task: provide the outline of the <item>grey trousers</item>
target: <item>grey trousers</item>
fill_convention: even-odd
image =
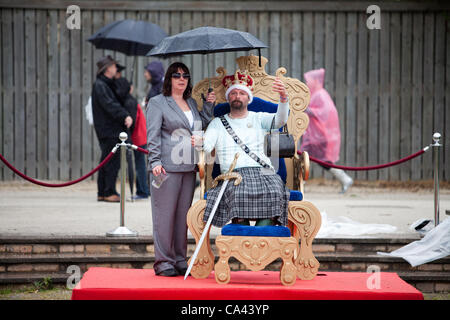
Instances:
[[[156,274],[175,267],[179,269],[183,268],[187,268],[186,253],[187,255],[187,224],[186,219],[187,213],[192,203],[195,188],[196,172],[167,172],[168,176],[159,189],[152,185],[153,179],[153,175],[150,171],[149,178],[151,189],[151,201],[155,257],[154,270]]]

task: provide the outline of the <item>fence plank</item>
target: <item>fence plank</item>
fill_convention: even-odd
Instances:
[[[280,19],[281,19],[280,53],[280,67],[286,68],[287,72],[287,76],[299,78],[299,74],[294,76],[292,72],[291,57],[291,53],[290,46],[291,48],[292,20],[292,15],[289,13],[281,13]]]
[[[14,38],[14,58],[13,62],[14,68],[14,102],[13,106],[14,110],[14,158],[13,165],[20,171],[26,173],[25,162],[25,149],[26,143],[25,134],[26,136],[25,127],[25,113],[24,80],[25,76],[24,53],[24,12],[20,9],[14,9],[13,24],[14,28],[13,32]]]
[[[449,136],[444,135],[445,119],[444,94],[445,78],[444,72],[445,72],[445,26],[446,21],[443,13],[437,13],[435,17],[435,40],[436,38],[435,47],[434,76],[434,121],[433,132],[439,132],[443,137],[441,144],[446,140],[448,141]],[[444,162],[444,153],[441,148],[440,157],[440,162],[441,168],[439,171],[439,178],[443,180],[445,167],[443,166]],[[429,140],[422,143],[427,144]],[[450,109],[447,109],[447,113],[450,112]],[[448,145],[446,145],[447,149]]]
[[[369,37],[369,81],[368,104],[368,158],[368,164],[374,164],[378,163],[378,149],[379,133],[378,129],[379,121],[378,115],[379,97],[379,79],[378,81],[379,73],[379,37],[380,29],[373,29],[368,31]],[[376,180],[378,176],[378,170],[373,170],[368,172],[368,180]]]
[[[59,119],[59,133],[60,141],[59,139],[60,147],[59,151],[60,157],[60,179],[65,181],[70,179],[70,161],[71,157],[70,140],[70,92],[70,76],[67,71],[70,70],[70,33],[66,26],[66,13],[62,9],[59,13],[60,31],[59,29],[60,45],[60,63],[59,67],[60,87]]]
[[[390,143],[389,158],[391,162],[400,158],[400,123],[401,119],[400,82],[401,60],[401,15],[398,13],[391,13],[391,37],[390,42],[391,46],[390,61],[390,133]],[[393,166],[389,168],[389,178],[392,180],[400,180],[400,166]]]
[[[203,78],[212,77],[215,75],[214,64],[215,59],[214,54],[206,54],[208,55],[203,55],[204,73],[204,74]],[[204,16],[204,25],[209,26],[214,26],[214,14],[211,12],[207,12],[203,14]]]
[[[13,28],[13,9],[4,9],[1,11],[2,39],[2,72],[0,75],[2,78],[2,85],[4,89],[3,94],[3,120],[2,124],[3,130],[3,148],[2,153],[7,160],[14,165],[14,94],[13,90],[14,86],[14,67]],[[12,171],[2,166],[4,169],[3,178],[6,180],[12,180],[14,175]]]
[[[91,58],[92,56],[93,47],[87,40],[92,33],[93,35],[92,24],[92,11],[83,10],[81,13],[81,25],[82,23],[81,32],[81,68],[82,72],[81,79],[81,86],[82,90],[81,95],[81,139],[82,143],[81,148],[81,170],[83,175],[88,172],[95,166],[94,163],[92,148],[92,141],[93,129],[86,118],[85,107],[91,94],[93,80],[92,75],[93,62]]]
[[[336,81],[335,104],[338,112],[341,135],[340,154],[340,163],[345,164],[346,162],[346,155],[345,151],[347,142],[345,138],[346,126],[346,106],[345,102],[346,86],[345,74],[346,66],[346,17],[345,13],[337,13],[336,22],[336,48],[335,77]]]
[[[93,56],[92,80],[94,84],[96,78],[96,74],[98,69],[96,64],[104,55],[104,50],[97,49],[92,44]],[[93,163],[98,164],[100,160],[101,154],[101,149],[100,149],[96,133],[93,128],[92,135],[92,141]],[[105,24],[104,19],[104,12],[99,10],[97,11],[93,11],[93,33],[97,31]],[[92,93],[92,87],[89,92]],[[98,173],[94,176],[97,177]]]
[[[37,144],[36,135],[36,70],[36,32],[35,10],[24,9],[25,24],[25,72],[24,76],[25,80],[25,109],[19,108],[25,112],[24,132],[25,136],[25,170],[26,174],[32,177],[36,177],[36,142]]]
[[[347,43],[346,68],[347,72],[346,77],[347,78],[346,85],[346,95],[345,99],[346,107],[346,129],[344,133],[341,129],[341,140],[345,139],[346,143],[345,150],[341,149],[345,152],[346,165],[351,166],[356,165],[356,142],[357,134],[356,130],[357,126],[357,119],[356,117],[357,113],[355,89],[356,89],[357,73],[357,14],[353,13],[349,13],[347,17],[347,25],[346,29],[347,37]],[[353,177],[356,175],[350,171],[347,173]]]
[[[450,32],[447,26],[445,36],[446,38],[446,59],[445,64],[446,62],[445,77],[445,129],[444,136],[442,140],[444,146],[442,152],[444,155],[445,162],[443,165],[445,172],[445,180],[448,181],[450,180]],[[446,22],[447,25],[448,26],[448,22]]]
[[[280,67],[280,61],[281,63],[280,56],[280,14],[277,12],[271,12],[270,15],[269,38],[270,43],[269,50],[269,69],[270,74],[275,74],[276,70]]]
[[[223,53],[216,53],[214,57],[214,72],[212,72],[212,75],[216,76],[217,75],[216,70],[218,67],[225,67],[225,54]],[[225,25],[225,16],[223,12],[216,12],[215,17],[215,22],[214,22],[216,27],[224,27]],[[256,23],[255,26],[257,26]]]
[[[325,17],[324,13],[316,12],[314,15],[314,52],[313,65],[314,69],[324,68],[324,45],[325,35],[324,33]]]
[[[335,43],[336,31],[335,27],[336,19],[336,14],[328,11],[325,15],[325,68],[326,72],[325,81],[325,87],[328,92],[333,99],[335,98],[335,73],[334,69],[335,65]]]
[[[123,57],[123,63],[125,63],[126,68],[125,70],[126,78],[135,85],[137,79],[138,73],[136,69],[137,63],[137,57],[133,56],[129,56],[124,54]],[[137,20],[137,16],[135,11],[132,11],[128,10],[126,11],[125,12],[125,19]],[[133,77],[131,74],[133,70]]]
[[[70,104],[70,151],[71,155],[70,166],[70,173],[71,179],[76,179],[81,176],[81,163],[82,159],[81,154],[82,128],[81,121],[82,123],[81,88],[82,88],[81,79],[82,62],[81,58],[82,54],[81,47],[82,46],[81,39],[81,29],[74,29],[69,31],[70,35],[70,67],[68,68],[70,71],[70,85],[71,89]]]
[[[196,83],[203,79],[202,74],[203,76],[203,68],[202,59],[201,55],[195,54],[197,55],[193,55],[192,60],[193,65],[192,69],[193,75],[193,79],[194,83]],[[202,25],[202,13],[200,12],[194,12],[193,15],[193,28],[201,27]]]
[[[47,151],[48,145],[47,141],[48,133],[48,121],[48,108],[47,95],[48,91],[47,62],[47,53],[48,49],[47,42],[47,11],[43,10],[36,10],[36,20],[37,24],[36,28],[36,32],[37,66],[36,64],[37,72],[37,120],[37,177],[40,179],[48,179],[48,160]]]
[[[357,101],[357,145],[356,143],[357,151],[357,166],[366,166],[368,162],[367,154],[368,155],[367,149],[368,139],[368,124],[367,120],[368,112],[367,85],[368,81],[367,77],[368,57],[368,37],[366,23],[366,14],[358,14],[358,67],[357,76],[358,80]],[[367,180],[367,171],[358,171],[356,177],[359,179]]]
[[[265,12],[259,14],[258,36],[259,39],[267,45],[270,46],[269,43],[269,13]],[[265,49],[261,49],[261,55],[267,57],[265,58],[269,58],[270,52],[269,48]],[[270,66],[266,64],[266,72],[270,74]]]
[[[313,49],[313,33],[310,31],[313,30],[313,14],[310,12],[304,12],[303,15],[303,46],[302,59],[303,57],[302,66],[302,74],[308,71],[313,69],[313,54],[311,54]]]
[[[4,150],[3,129],[3,115],[4,107],[3,96],[4,92],[3,77],[2,78],[3,70],[3,53],[1,49],[0,50],[0,154],[4,155]],[[9,170],[4,165],[0,165],[0,181],[1,181],[5,180],[4,175],[4,171]],[[0,35],[2,35],[3,19],[0,11]],[[3,47],[3,39],[4,38],[0,37],[0,48]]]
[[[401,77],[401,121],[400,144],[400,152],[402,157],[409,155],[411,151],[411,78],[412,60],[411,56],[412,48],[412,20],[411,13],[405,13],[402,17],[402,38]],[[400,167],[400,176],[401,180],[407,180],[410,178],[411,170],[411,162],[405,162]]]
[[[435,46],[434,37],[435,37],[434,30],[434,13],[425,13],[424,18],[424,59],[423,82],[423,107],[424,105],[422,121],[422,140],[427,143],[432,143],[433,128],[434,101],[434,70],[433,66],[434,62],[434,50]],[[433,163],[431,153],[424,156],[422,160],[423,179],[433,179]]]
[[[423,40],[422,36],[423,32],[423,15],[420,13],[413,13],[413,61],[412,68],[413,66],[412,74],[413,80],[412,84],[413,88],[412,93],[412,138],[412,151],[414,152],[418,150],[422,147],[422,100],[423,92],[422,87],[423,53]],[[422,170],[422,157],[421,157],[411,160],[411,177],[413,180],[417,180],[421,178]]]
[[[228,52],[226,53],[225,54],[225,63],[226,61],[225,67],[229,75],[230,74],[234,74],[234,72],[237,68],[237,65],[235,60],[236,58],[236,54],[232,52]],[[225,18],[225,27],[231,29],[236,29],[236,13],[231,12],[227,12]]]
[[[181,28],[180,32],[188,31],[188,30],[192,29],[192,12],[189,12],[185,11],[187,12],[182,12],[181,17]],[[185,55],[182,59],[182,60],[191,70],[193,62],[192,61],[192,56],[194,55]],[[210,68],[210,73],[209,77],[214,76],[214,68]],[[214,58],[212,54],[209,58],[214,62]]]
[[[385,163],[389,162],[389,115],[390,105],[389,94],[390,54],[389,56],[390,48],[390,18],[389,13],[382,12],[381,17],[382,24],[380,32],[380,62],[379,67],[380,81],[379,122],[379,138],[378,159],[379,163]],[[388,175],[389,171],[386,169],[378,170],[378,178],[381,180],[388,180]]]
[[[59,58],[58,31],[58,12],[55,10],[49,10],[49,24],[48,28],[49,32],[49,49],[47,53],[48,65],[48,70],[47,74],[49,91],[48,96],[48,157],[49,161],[48,168],[48,178],[51,180],[55,180],[59,179],[59,75]]]
[[[292,14],[292,34],[291,57],[292,75],[304,82],[303,76],[301,72],[302,68],[302,42],[301,38],[302,34],[302,22],[300,13],[296,12]]]

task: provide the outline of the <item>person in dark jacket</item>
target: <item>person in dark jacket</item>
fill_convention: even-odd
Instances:
[[[164,80],[164,68],[161,62],[157,61],[154,61],[147,64],[145,68],[144,76],[149,84],[150,82],[151,87],[146,97],[145,102],[145,106],[147,106],[149,100],[153,97],[162,93],[163,86]]]
[[[119,136],[120,132],[125,132],[131,127],[133,120],[129,113],[121,104],[114,92],[114,77],[117,71],[116,62],[112,57],[108,55],[97,62],[97,77],[94,83],[92,91],[92,107],[94,126],[100,146],[102,152],[100,162],[103,161],[117,143],[120,143]],[[108,163],[99,170],[97,183],[98,187],[98,201],[116,202],[120,202],[120,198],[115,186],[119,168],[120,168],[120,156],[116,153]]]
[[[134,140],[135,133],[134,131],[139,121],[146,121],[142,111],[137,108],[141,108],[138,104],[136,98],[131,95],[132,91],[132,86],[126,78],[118,74],[115,78],[114,82],[115,92],[121,104],[129,113],[133,119],[133,123],[130,129],[131,142],[146,150],[146,143],[142,144]],[[136,173],[136,195],[132,195],[132,200],[141,200],[148,199],[150,194],[148,184],[145,155],[138,151],[134,150],[134,157]],[[131,156],[127,160],[129,164],[128,168],[129,170],[129,174],[132,176],[133,171],[131,163],[132,160]],[[122,71],[125,67],[118,65],[118,70]],[[141,117],[137,116],[138,111],[141,115]]]

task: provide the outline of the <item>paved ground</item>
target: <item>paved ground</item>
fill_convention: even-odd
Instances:
[[[62,188],[48,188],[37,186],[25,181],[15,181],[11,182],[0,182],[0,235],[7,235],[103,235],[119,226],[119,203],[96,202],[96,184],[92,181],[83,182],[73,186]],[[362,223],[390,224],[397,227],[397,232],[387,235],[391,237],[418,236],[409,230],[409,225],[420,218],[433,218],[434,212],[432,182],[397,184],[399,183],[358,182],[344,195],[338,194],[339,187],[336,181],[327,181],[320,179],[307,182],[305,199],[314,203],[321,212],[325,211],[331,220],[343,216]],[[138,231],[140,235],[152,235],[152,226],[150,200],[126,203],[125,224],[130,229]],[[440,191],[441,222],[446,216],[445,211],[450,209],[450,188],[445,184]],[[194,201],[199,198],[199,189],[196,190]],[[218,229],[214,228],[211,234],[217,234]],[[371,235],[367,237],[375,237],[381,235]]]

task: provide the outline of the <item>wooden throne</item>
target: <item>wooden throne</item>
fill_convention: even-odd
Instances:
[[[281,258],[283,262],[280,274],[280,280],[285,285],[293,285],[297,277],[303,280],[311,280],[317,275],[319,264],[312,251],[312,243],[321,225],[321,218],[319,210],[310,202],[303,200],[299,201],[289,201],[288,212],[288,227],[291,233],[290,237],[217,236],[216,245],[219,251],[219,261],[214,265],[215,256],[212,251],[209,239],[209,229],[190,274],[195,278],[207,278],[215,267],[215,278],[218,283],[228,283],[230,279],[230,270],[228,264],[228,258],[233,255],[248,268],[253,271],[261,270],[276,259]],[[281,67],[277,69],[276,74],[287,87],[290,105],[290,112],[287,125],[296,142],[297,149],[300,138],[308,126],[309,119],[304,111],[308,105],[310,96],[308,87],[297,79],[285,77],[286,69]],[[238,57],[236,60],[240,70],[246,70],[254,80],[254,96],[278,104],[279,95],[271,90],[275,76],[269,75],[265,72],[265,66],[268,61],[265,57],[261,57],[261,68],[259,64],[259,57],[251,55]],[[204,156],[201,156],[199,166],[201,185],[201,199],[192,205],[187,214],[187,226],[198,244],[205,225],[202,219],[207,201],[202,199],[206,189],[210,188],[212,181],[212,165],[206,165]],[[300,156],[296,154],[292,159],[285,159],[287,171],[287,186],[292,190],[299,189],[303,193],[303,181],[308,179],[309,171],[309,159],[307,153],[303,152]],[[209,85],[213,88],[217,98],[217,103],[226,102],[225,95],[225,89],[222,84],[222,79],[227,75],[227,71],[220,66],[217,70],[217,77],[202,80],[194,87],[192,97],[196,99],[198,105],[202,107],[201,94],[207,92]]]

